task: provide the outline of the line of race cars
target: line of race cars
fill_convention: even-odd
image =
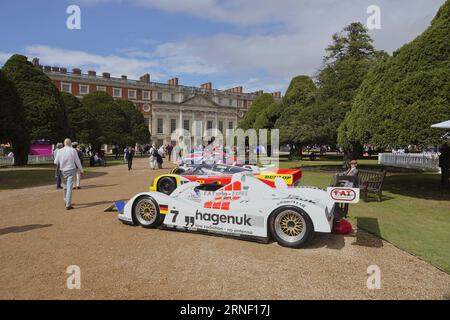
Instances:
[[[119,212],[118,217],[122,222],[147,228],[161,228],[224,235],[268,243],[273,238],[281,245],[296,248],[303,246],[309,242],[316,232],[345,234],[351,231],[351,224],[344,218],[347,214],[349,203],[359,202],[359,189],[347,186],[339,187],[331,187],[326,190],[315,187],[300,186],[300,181],[302,173],[300,169],[276,169],[268,167],[244,166],[236,166],[223,164],[201,165],[179,166],[170,172],[154,179],[149,192],[139,193],[126,202],[118,201],[115,206]]]

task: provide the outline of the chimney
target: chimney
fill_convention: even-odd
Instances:
[[[140,81],[148,83],[150,82],[150,74],[147,73],[145,74],[140,77]]]
[[[254,95],[258,95],[258,96],[263,94],[263,90],[259,90],[253,93]]]
[[[241,93],[243,92],[243,88],[242,86],[238,86],[236,87],[235,87],[225,90],[226,92],[235,93]]]
[[[89,71],[88,72],[88,76],[91,77],[96,77],[96,71],[91,70]]]
[[[75,68],[72,70],[73,74],[81,75],[81,69],[77,68]]]
[[[199,86],[203,89],[210,90],[212,90],[212,83],[210,82],[206,82],[208,83],[201,84],[201,86]]]
[[[173,78],[169,80],[168,79],[168,84],[170,85],[177,86],[178,84],[178,78],[176,77],[174,78]]]
[[[35,58],[32,59],[32,65],[36,67],[39,67],[39,59],[35,57]]]
[[[272,93],[273,98],[281,98],[281,92],[279,91],[275,92]]]
[[[127,75],[122,75],[121,78],[123,80],[127,80]]]
[[[110,78],[110,73],[106,72],[103,72],[102,74],[103,78],[108,79]]]

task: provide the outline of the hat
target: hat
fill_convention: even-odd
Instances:
[[[355,160],[351,160],[350,164],[357,164],[357,161]]]

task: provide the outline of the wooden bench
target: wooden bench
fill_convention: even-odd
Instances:
[[[359,188],[364,195],[364,200],[367,201],[368,193],[372,193],[378,195],[378,201],[381,202],[382,196],[382,186],[386,175],[386,171],[380,171],[370,170],[358,169]]]

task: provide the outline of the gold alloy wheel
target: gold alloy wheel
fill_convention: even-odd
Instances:
[[[280,238],[287,242],[296,242],[300,240],[305,236],[306,232],[306,222],[303,216],[298,212],[294,210],[288,209],[281,212],[276,216],[275,221],[275,231]]]
[[[152,200],[147,198],[142,198],[144,199],[139,200],[137,204],[136,205],[136,216],[140,224],[145,225],[149,225],[153,223],[156,219],[157,215],[156,207]]]
[[[280,224],[282,231],[289,236],[297,236],[302,232],[303,228],[303,224],[302,219],[300,219],[298,215],[292,213],[288,213],[281,218]]]

